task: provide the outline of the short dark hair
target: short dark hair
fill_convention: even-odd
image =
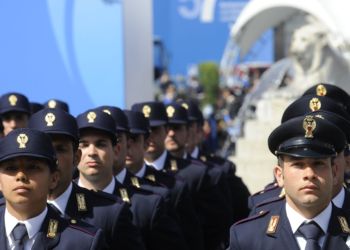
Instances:
[[[51,161],[47,160],[46,161],[48,166],[50,170],[51,175],[52,174],[56,172],[57,171],[57,167],[56,162],[54,165]]]

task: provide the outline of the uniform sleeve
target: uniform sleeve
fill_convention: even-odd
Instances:
[[[255,206],[254,200],[252,196],[249,196],[248,201],[248,206],[249,210],[252,210]]]
[[[144,250],[145,248],[140,238],[140,233],[136,226],[132,222],[132,213],[129,208],[127,202],[123,202],[114,219],[113,226],[112,236],[113,241],[110,247],[111,249],[140,250]]]
[[[228,249],[226,250],[240,250],[241,248],[239,247],[238,240],[235,228],[233,225],[230,230],[230,245]]]
[[[109,249],[108,245],[106,244],[105,237],[103,230],[99,229],[95,235],[93,241],[91,245],[90,250],[105,250]]]

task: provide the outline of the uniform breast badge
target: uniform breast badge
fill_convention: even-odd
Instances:
[[[182,107],[185,107],[183,108],[188,109],[189,108],[187,104],[186,103],[182,103]]]
[[[142,112],[143,112],[145,117],[148,118],[146,117],[150,117],[151,109],[148,105],[145,105],[142,110]]]
[[[124,202],[130,203],[130,200],[128,196],[127,190],[124,188],[120,188],[119,190],[121,195],[121,199],[122,198]]]
[[[135,187],[140,188],[140,185],[137,177],[131,177],[131,179],[132,185],[137,186]]]
[[[306,117],[303,122],[303,128],[304,128],[306,132],[305,134],[305,138],[313,138],[313,133],[311,133],[315,130],[316,126],[316,122],[313,118],[312,116],[306,116]]]
[[[338,215],[338,219],[339,221],[343,232],[346,233],[350,234],[350,230],[349,228],[346,220],[345,217],[339,216]]]
[[[17,136],[17,141],[19,144],[19,148],[26,148],[26,144],[28,141],[29,140],[27,135],[23,133],[21,134],[19,134],[18,138]]]
[[[94,119],[95,120],[97,116],[95,112],[89,112],[87,116],[88,119],[88,123],[94,123]]]
[[[106,109],[104,110],[102,111],[108,114],[111,115],[111,113],[108,109]]]
[[[49,109],[50,108],[56,108],[57,103],[55,102],[57,101],[52,100],[48,102]]]
[[[15,95],[11,95],[8,100],[9,100],[11,106],[15,106],[17,101],[18,101],[17,97]]]
[[[55,239],[56,237],[58,225],[58,221],[51,219],[50,220],[48,230],[47,237],[50,238]]]
[[[316,94],[320,96],[325,96],[327,92],[327,90],[324,85],[321,84],[317,86],[316,90]]]
[[[173,117],[173,116],[175,112],[175,108],[171,106],[169,106],[166,110],[166,111],[168,115],[168,117]]]
[[[321,103],[318,98],[312,98],[310,101],[310,102],[309,106],[312,111],[316,111],[320,110],[321,106]]]
[[[275,233],[279,219],[279,216],[272,216],[267,229],[267,233]]]
[[[170,160],[171,168],[172,171],[178,171],[178,169],[176,160]]]
[[[280,198],[285,195],[285,188],[283,187],[281,191],[279,196]]]
[[[45,121],[47,122],[47,126],[53,126],[53,122],[55,121],[55,115],[52,113],[48,113],[45,117]]]
[[[150,180],[155,182],[156,180],[155,181],[155,176],[152,174],[148,175],[145,177]]]
[[[86,211],[87,209],[86,205],[85,198],[84,194],[76,194],[77,199],[78,211]]]

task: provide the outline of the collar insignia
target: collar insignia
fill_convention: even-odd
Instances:
[[[78,211],[87,211],[86,205],[85,198],[84,194],[80,193],[81,194],[76,194],[78,207]]]
[[[346,233],[350,234],[350,230],[349,228],[346,220],[345,217],[339,216],[338,215],[338,219],[339,221],[343,232]]]
[[[140,185],[137,177],[131,177],[132,186],[133,184],[135,187],[140,188]]]
[[[186,103],[182,103],[182,107],[185,107],[183,108],[188,109],[189,108],[187,104]]]
[[[127,190],[124,188],[120,188],[119,190],[121,195],[121,199],[122,198],[124,202],[130,203],[130,200],[128,196]]]
[[[56,108],[57,103],[55,102],[57,101],[52,100],[48,102],[49,109],[50,108]]]
[[[88,123],[94,123],[94,119],[95,120],[97,116],[95,112],[89,112],[87,116],[88,119]]]
[[[148,105],[145,105],[142,110],[142,112],[143,112],[145,117],[150,117],[151,109]]]
[[[312,111],[316,111],[320,110],[321,106],[321,100],[320,102],[318,98],[312,98],[310,101],[310,102],[309,106]]]
[[[11,95],[8,100],[9,100],[11,106],[15,106],[17,101],[18,101],[18,99],[15,95]]]
[[[26,144],[28,141],[28,136],[26,134],[22,133],[23,134],[19,134],[18,138],[17,136],[17,141],[20,145],[19,144],[19,148],[26,148]]]
[[[206,160],[206,156],[202,155],[201,157],[200,155],[200,160],[204,162],[206,162],[207,158]]]
[[[175,110],[173,106],[169,106],[166,110],[166,111],[168,115],[168,117],[173,117],[173,116],[175,112]]]
[[[47,237],[50,238],[55,239],[56,237],[58,225],[58,221],[51,219],[50,220],[48,230]]]
[[[47,126],[53,126],[53,122],[55,121],[55,115],[52,113],[48,113],[45,117],[45,121],[47,122]]]
[[[280,216],[272,216],[268,226],[267,233],[275,233],[279,219]]]
[[[280,198],[285,195],[285,188],[283,187],[281,191],[279,196]],[[276,184],[277,184],[277,183],[276,182]],[[276,185],[275,184],[275,186],[276,186]]]
[[[304,128],[306,132],[305,134],[305,138],[313,138],[313,133],[311,133],[315,130],[316,126],[316,122],[313,118],[313,116],[306,116],[306,117],[303,122],[303,128]]]
[[[156,180],[154,175],[152,174],[149,175],[145,177],[150,180],[155,182]]]
[[[317,86],[316,90],[316,94],[320,96],[325,96],[327,92],[327,90],[324,85],[321,84]]]
[[[172,171],[178,171],[177,163],[176,160],[172,159],[174,160],[170,160],[171,168]]]

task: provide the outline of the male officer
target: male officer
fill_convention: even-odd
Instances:
[[[0,203],[0,249],[16,250],[45,249],[109,249],[105,242],[103,231],[92,226],[82,221],[74,219],[63,219],[46,203],[47,195],[55,188],[58,178],[58,173],[56,172],[57,160],[54,149],[49,136],[42,132],[29,129],[16,129],[9,133],[0,143],[0,185],[5,197]]]
[[[332,189],[337,182],[338,166],[334,161],[334,157],[342,151],[346,140],[341,130],[337,127],[324,119],[308,115],[291,119],[282,124],[271,133],[268,140],[269,149],[278,159],[278,164],[275,168],[275,175],[280,187],[285,187],[286,197],[286,203],[271,211],[267,210],[259,215],[239,222],[230,228],[230,250],[237,249],[299,249],[303,250],[326,249],[348,249],[350,242],[349,238],[350,232],[348,225],[350,218],[349,212],[338,208],[331,202],[332,196]]]
[[[149,138],[150,132],[149,121],[144,117],[143,113],[133,111],[123,110],[128,119],[131,133],[130,137],[132,141],[130,149],[128,151],[126,158],[126,166],[129,171],[138,177],[142,178],[145,177],[153,181],[159,182],[167,187],[171,193],[172,201],[175,211],[179,216],[179,224],[181,227],[183,234],[190,249],[203,249],[203,240],[199,220],[192,205],[192,200],[189,194],[189,188],[187,182],[180,177],[171,172],[165,171],[159,171],[145,164],[143,159],[150,142]]]
[[[32,116],[27,127],[38,130],[46,133],[50,136],[55,149],[59,163],[57,169],[59,179],[57,185],[48,196],[48,202],[57,208],[60,214],[69,216],[73,218],[78,218],[96,227],[104,230],[106,236],[106,240],[111,249],[145,249],[139,239],[139,233],[136,227],[132,223],[132,214],[128,207],[128,203],[123,202],[120,198],[116,197],[100,192],[90,191],[79,186],[71,180],[71,172],[74,164],[76,166],[80,163],[81,151],[78,147],[79,141],[79,129],[75,118],[66,112],[60,109],[45,109],[38,112]]]
[[[250,194],[247,188],[243,182],[241,178],[237,177],[235,174],[236,167],[233,163],[225,159],[204,153],[204,151],[200,150],[198,146],[199,141],[202,131],[202,125],[203,117],[199,108],[194,102],[190,101],[183,101],[179,102],[187,111],[189,122],[189,138],[186,150],[191,156],[193,158],[200,161],[218,166],[225,172],[231,195],[232,205],[234,217],[234,222],[235,222],[247,217],[249,213],[248,204],[248,198]]]
[[[160,102],[147,102],[133,105],[132,110],[144,113],[145,117],[149,119],[151,128],[150,145],[145,155],[145,161],[147,165],[151,165],[158,170],[168,169],[173,171],[188,182],[195,210],[199,216],[203,232],[204,244],[204,249],[214,249],[218,247],[226,232],[226,226],[229,221],[226,216],[227,212],[225,201],[222,200],[222,195],[216,185],[211,184],[207,168],[194,163],[185,159],[174,157],[165,150],[164,142],[167,134],[166,127],[168,119],[164,104]]]
[[[30,102],[29,105],[30,103],[30,115],[32,115],[37,112],[45,108],[44,107],[42,104],[34,102]]]
[[[112,169],[113,163],[119,155],[119,148],[112,144],[111,140],[114,140],[117,133],[117,127],[112,117],[104,112],[99,110],[89,110],[78,116],[77,121],[81,136],[79,147],[82,151],[82,159],[78,166],[80,172],[79,185],[92,189],[100,189],[107,193],[121,195],[125,201],[130,201],[134,218],[133,222],[141,231],[141,236],[146,248],[151,250],[156,249],[188,249],[180,230],[177,224],[167,216],[166,206],[160,196],[148,191],[129,188],[121,184],[123,176],[116,176],[118,181],[114,178]],[[119,188],[127,188],[123,192]],[[95,121],[91,122],[92,118]]]
[[[51,100],[43,104],[44,108],[56,108],[61,109],[67,112],[68,114],[69,112],[69,108],[68,104],[62,101],[58,100]]]
[[[11,131],[15,129],[22,128],[26,128],[28,124],[30,116],[30,106],[27,97],[18,93],[8,93],[1,96],[0,101],[0,112],[2,117],[4,129],[4,134],[5,136]]]

